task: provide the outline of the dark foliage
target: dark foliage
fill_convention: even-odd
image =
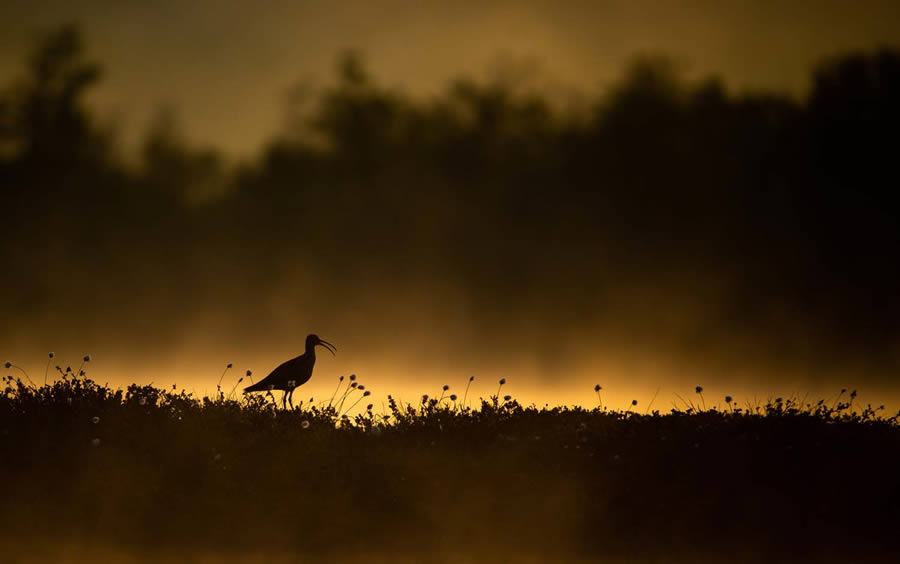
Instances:
[[[5,485],[0,544],[35,558],[61,558],[68,546],[100,546],[153,560],[164,555],[216,554],[218,559],[246,554],[286,554],[313,558],[495,561],[527,554],[532,560],[771,561],[887,561],[898,554],[893,536],[898,524],[900,440],[897,417],[883,418],[872,408],[854,409],[855,393],[812,405],[779,398],[768,405],[684,410],[647,414],[576,408],[534,408],[492,396],[475,410],[444,397],[406,406],[391,400],[386,412],[367,410],[349,420],[327,404],[280,412],[265,397],[196,399],[182,391],[133,386],[118,391],[68,374],[39,390],[10,379],[0,401],[0,477]]]
[[[147,328],[179,327],[199,311],[216,311],[222,303],[248,303],[272,288],[298,264],[314,271],[320,301],[336,305],[367,281],[450,280],[487,316],[517,311],[525,305],[543,321],[576,324],[602,310],[604,290],[636,280],[669,281],[676,272],[691,272],[726,281],[733,294],[724,317],[740,316],[743,326],[763,337],[777,332],[772,320],[776,313],[842,344],[879,351],[898,337],[898,261],[886,259],[900,244],[893,137],[898,129],[900,57],[893,51],[847,55],[821,64],[805,101],[771,93],[730,94],[716,78],[685,82],[665,60],[639,59],[611,91],[570,116],[543,98],[499,83],[456,82],[434,100],[419,101],[377,86],[357,57],[349,56],[338,67],[337,81],[308,107],[293,108],[284,134],[270,142],[255,161],[233,168],[214,152],[184,144],[170,118],[163,118],[147,137],[140,168],[126,166],[115,149],[115,137],[100,128],[82,100],[100,76],[99,66],[85,57],[77,31],[69,27],[45,40],[31,60],[27,76],[0,97],[0,197],[5,214],[0,260],[16,272],[5,280],[10,297],[0,304],[11,321],[49,310],[61,318],[92,312],[81,324],[130,326],[129,303],[147,306],[133,337],[140,343]],[[253,319],[253,310],[232,313]]]

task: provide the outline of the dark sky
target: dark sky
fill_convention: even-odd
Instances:
[[[339,346],[338,358],[322,357],[308,393],[329,394],[337,374],[355,372],[377,393],[412,397],[477,377],[476,396],[493,393],[497,378],[508,377],[510,392],[529,402],[593,402],[592,385],[602,383],[606,401],[622,407],[635,396],[644,407],[659,387],[658,409],[703,383],[713,397],[829,395],[844,387],[860,387],[865,402],[897,401],[900,342],[893,288],[900,278],[891,255],[900,238],[887,139],[896,132],[897,55],[876,49],[899,47],[900,8],[896,2],[549,2],[523,0],[474,4],[454,2],[267,2],[264,9],[244,2],[5,2],[0,23],[0,85],[24,118],[0,147],[0,172],[7,223],[0,259],[12,266],[1,304],[0,353],[42,377],[46,352],[53,349],[64,362],[91,352],[95,377],[121,385],[133,380],[210,391],[226,361],[261,375],[299,351],[306,333],[314,331]],[[40,34],[67,22],[79,23],[89,60],[102,64],[102,78],[84,91],[86,104],[58,112],[56,82],[21,103],[27,58]],[[287,93],[300,82],[309,88],[303,128],[285,122]],[[498,76],[528,81],[522,96],[491,89]],[[182,136],[154,118],[161,107],[172,108]],[[348,47],[360,53],[363,67],[335,65]],[[665,54],[669,62],[635,64],[635,54]],[[827,57],[848,58],[814,75]],[[475,81],[449,86],[460,75]],[[572,102],[584,113],[566,114]]]
[[[301,79],[320,83],[328,78],[337,53],[350,47],[363,51],[374,75],[382,82],[421,94],[436,93],[450,76],[463,75],[485,76],[505,61],[540,68],[540,82],[563,98],[572,91],[601,91],[620,73],[627,59],[639,52],[665,52],[696,75],[721,74],[733,88],[764,88],[802,93],[808,86],[808,69],[825,55],[900,42],[900,5],[890,0],[701,1],[565,0],[499,0],[477,3],[411,0],[307,2],[272,0],[262,10],[254,3],[213,0],[163,0],[151,3],[126,1],[4,0],[0,24],[0,76],[9,76],[20,67],[22,53],[32,43],[35,33],[69,21],[81,23],[93,51],[102,55],[108,78],[91,96],[131,142],[147,125],[147,121],[160,104],[176,107],[192,139],[238,154],[252,153],[281,123],[284,94]]]

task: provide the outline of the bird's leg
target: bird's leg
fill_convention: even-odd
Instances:
[[[292,403],[292,397],[294,390],[294,388],[292,388],[288,396],[288,402],[292,410],[294,409],[294,407]]]
[[[283,406],[283,410],[286,410],[286,402],[288,393],[287,390],[284,390],[283,393],[282,402]]]

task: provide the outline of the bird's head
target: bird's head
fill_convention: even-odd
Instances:
[[[331,352],[333,356],[336,352],[336,347],[330,343],[320,338],[314,334],[310,334],[306,339],[306,349],[311,351],[316,346],[321,346],[330,352]]]

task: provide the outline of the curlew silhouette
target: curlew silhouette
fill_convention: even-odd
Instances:
[[[255,384],[244,388],[243,393],[262,391],[280,390],[284,392],[282,399],[283,408],[285,409],[288,402],[293,409],[292,398],[293,391],[299,386],[307,382],[311,377],[316,358],[315,351],[315,346],[322,346],[334,355],[336,351],[336,347],[314,334],[309,334],[306,339],[304,354],[282,363],[267,376]]]

